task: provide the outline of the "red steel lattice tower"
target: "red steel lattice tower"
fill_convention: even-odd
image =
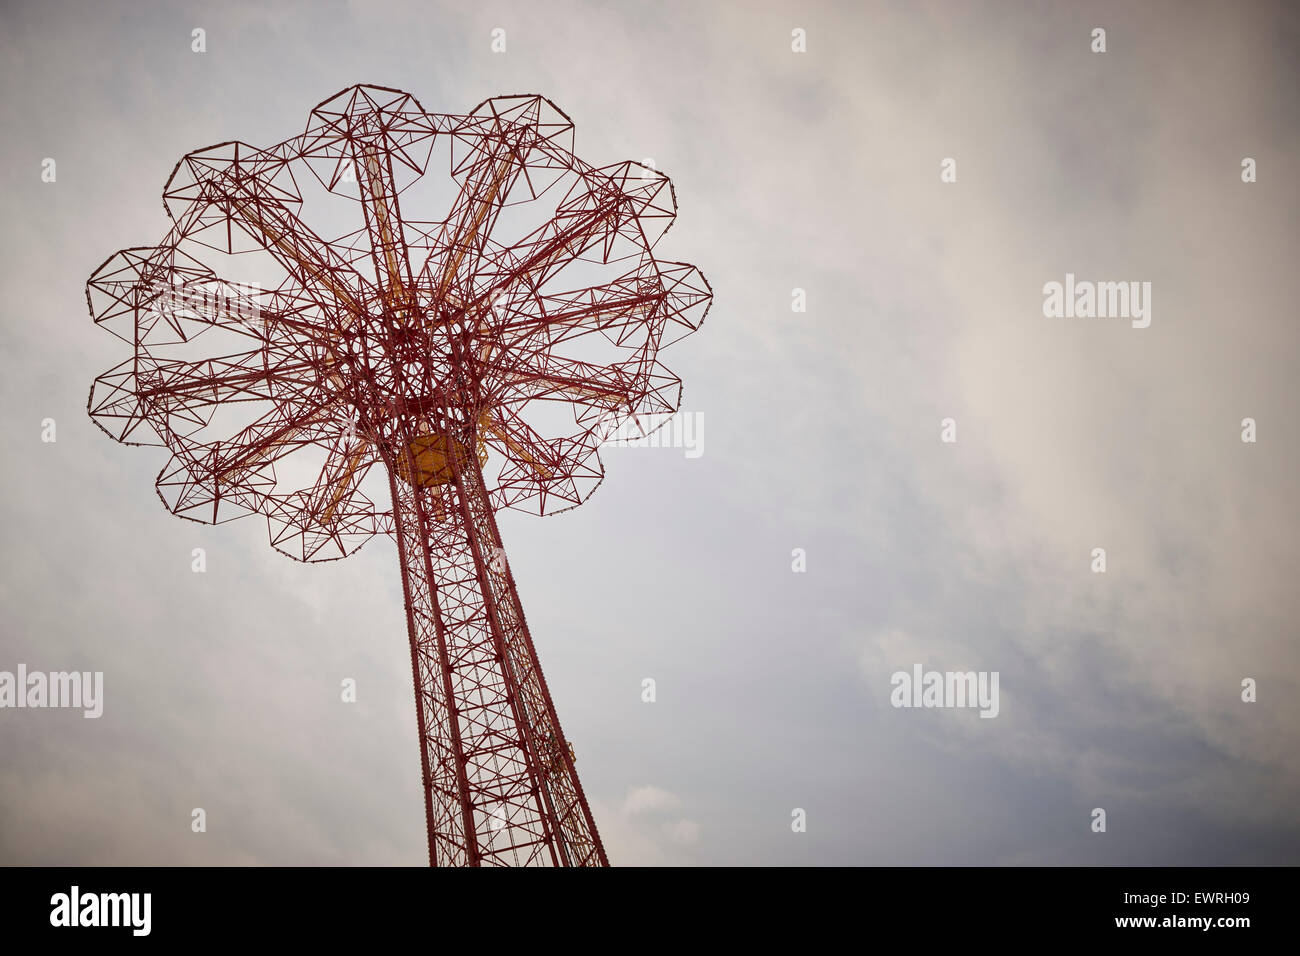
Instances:
[[[256,512],[267,517],[273,547],[304,562],[344,558],[376,534],[397,540],[413,671],[430,863],[436,865],[604,865],[608,862],[552,702],[505,557],[495,515],[505,507],[546,515],[578,505],[603,478],[599,443],[627,420],[659,422],[680,403],[681,382],[658,362],[659,349],[700,327],[712,295],[697,268],[655,258],[655,243],[676,216],[672,185],[653,168],[630,162],[594,169],[572,154],[572,122],[543,96],[490,98],[467,115],[428,114],[409,93],[357,85],[313,109],[306,133],[266,150],[233,141],[188,154],[178,163],[163,193],[171,230],[156,247],[126,249],[109,258],[87,282],[93,319],[132,345],[133,354],[91,386],[89,414],[116,441],[164,446],[172,453],[155,484],[169,511],[209,524]],[[447,218],[422,220],[410,214],[440,201]],[[451,178],[428,175],[446,157]]]

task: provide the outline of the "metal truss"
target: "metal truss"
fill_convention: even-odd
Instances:
[[[573,123],[541,96],[493,97],[466,115],[428,114],[409,93],[357,85],[316,106],[304,133],[267,150],[232,141],[191,153],[178,163],[163,193],[172,227],[160,245],[117,252],[93,273],[86,290],[93,319],[132,346],[131,356],[94,382],[87,407],[95,422],[118,442],[163,445],[172,455],[155,482],[160,498],[177,515],[211,524],[258,513],[268,521],[272,546],[300,561],[344,558],[377,534],[397,542],[413,671],[431,865],[604,865],[608,862],[547,689],[494,517],[503,507],[548,515],[581,504],[604,476],[597,446],[622,421],[675,411],[681,382],[658,362],[658,350],[700,327],[712,292],[697,268],[656,258],[652,250],[677,213],[672,185],[661,173],[630,161],[595,169],[572,154]],[[446,218],[421,220],[410,213],[440,199],[451,205]],[[445,159],[450,177],[432,175]]]

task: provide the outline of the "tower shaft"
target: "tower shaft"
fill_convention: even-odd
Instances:
[[[438,482],[426,481],[410,445],[404,449],[405,467],[389,468],[412,663],[423,780],[430,865],[609,865],[541,670],[504,553],[478,461],[473,453],[448,455]]]

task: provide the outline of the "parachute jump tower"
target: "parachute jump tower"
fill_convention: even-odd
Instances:
[[[121,443],[165,446],[172,454],[155,481],[158,494],[173,514],[210,524],[261,513],[275,548],[302,562],[345,558],[376,534],[396,541],[412,665],[430,865],[608,865],[544,677],[503,550],[495,513],[506,507],[547,515],[581,504],[604,476],[597,446],[622,422],[676,411],[681,382],[658,362],[658,350],[700,327],[712,295],[694,266],[658,259],[652,250],[677,213],[669,179],[633,161],[594,169],[572,154],[573,123],[547,99],[534,95],[490,98],[467,115],[428,114],[409,93],[355,85],[314,108],[305,133],[266,150],[231,141],[189,154],[178,163],[163,193],[171,228],[160,245],[117,252],[97,269],[86,286],[91,316],[133,348],[130,357],[94,382],[87,407],[96,424]],[[442,219],[415,218],[432,204],[451,211]]]

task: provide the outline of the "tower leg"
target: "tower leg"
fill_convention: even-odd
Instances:
[[[478,462],[471,453],[448,463],[451,481],[423,486],[409,483],[389,468],[411,651],[431,865],[609,865],[546,685],[504,553]],[[420,474],[408,448],[405,475]]]

